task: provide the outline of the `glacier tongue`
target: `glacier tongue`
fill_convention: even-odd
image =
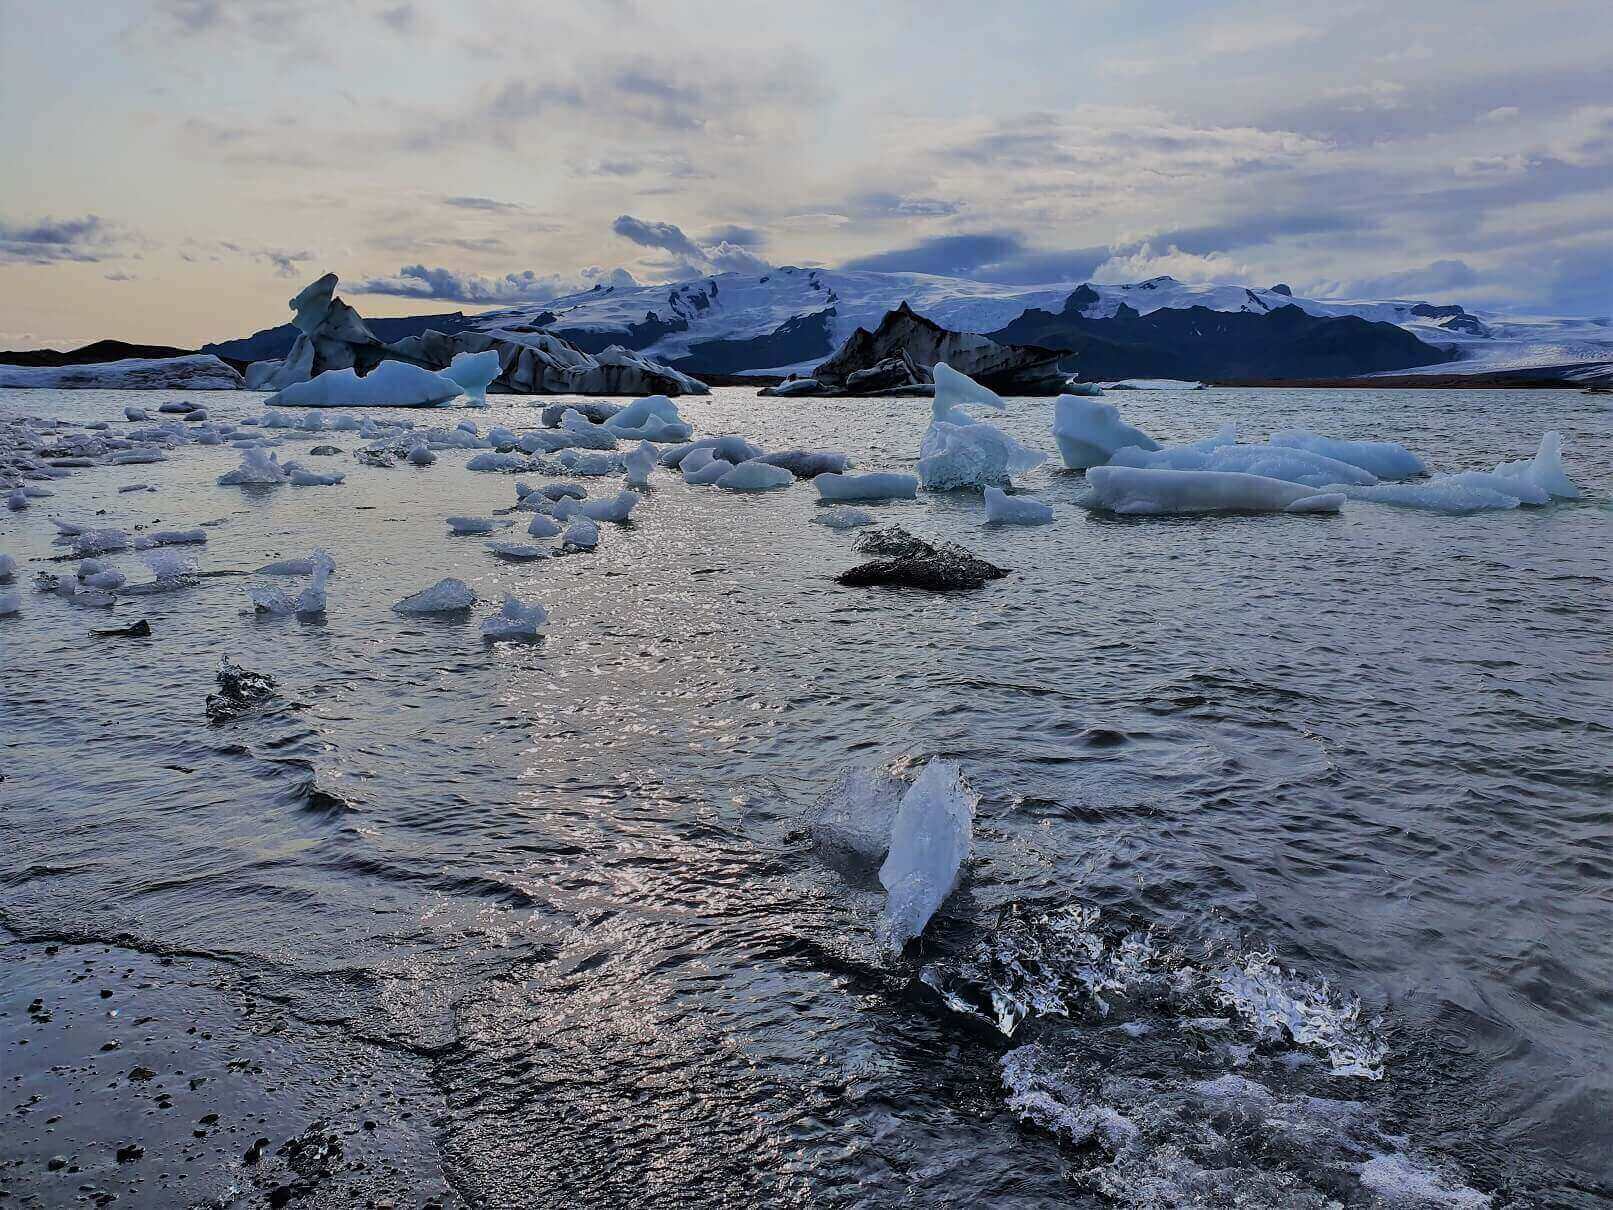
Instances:
[[[897,951],[921,934],[934,913],[957,886],[962,865],[970,858],[977,795],[968,787],[956,762],[938,759],[931,761],[902,798],[892,829],[888,853],[878,875],[888,894],[881,924],[881,938],[888,948]]]

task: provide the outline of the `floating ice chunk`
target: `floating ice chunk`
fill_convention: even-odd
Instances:
[[[278,575],[312,575],[318,567],[323,566],[330,572],[334,572],[335,564],[333,557],[325,550],[316,548],[307,558],[283,560],[271,563],[257,569],[255,574]]]
[[[654,415],[647,417],[642,425],[635,427],[612,428],[612,432],[620,439],[638,439],[660,443],[683,442],[690,438],[693,431],[692,426],[683,422],[669,423]]]
[[[449,366],[440,375],[457,384],[465,395],[473,402],[485,402],[487,388],[502,371],[499,354],[495,348],[479,352],[462,352],[454,355]]]
[[[926,489],[935,491],[1003,484],[1047,461],[1047,455],[1024,446],[992,425],[976,419],[963,410],[965,404],[983,405],[1006,412],[1006,405],[998,395],[942,362],[934,366],[935,394],[932,403],[932,420],[921,441],[918,468],[920,481]]]
[[[484,620],[481,625],[481,634],[489,639],[522,638],[535,638],[547,619],[547,610],[540,604],[526,605],[513,596],[506,595],[500,613]]]
[[[220,476],[217,481],[221,485],[275,485],[285,482],[289,477],[289,472],[279,463],[275,453],[258,448],[246,448],[242,451],[242,460],[239,467]]]
[[[7,497],[7,506],[12,511],[21,511],[27,509],[30,505],[28,494],[22,489],[18,488],[13,490]]]
[[[0,592],[0,616],[11,616],[19,613],[21,608],[21,592],[14,590]]]
[[[209,540],[206,530],[199,527],[187,530],[167,530],[155,531],[145,535],[137,545],[142,547],[153,546],[190,544],[204,544]]]
[[[549,557],[553,553],[551,548],[541,546],[500,541],[494,541],[487,544],[489,551],[499,557],[515,561],[530,561]],[[559,533],[559,526],[554,526],[554,532]]]
[[[1350,498],[1416,510],[1457,515],[1480,511],[1513,509],[1520,505],[1521,499],[1503,477],[1477,472],[1438,476],[1422,482],[1381,484],[1364,487],[1339,484],[1339,490]]]
[[[472,589],[460,579],[448,577],[427,588],[404,598],[392,606],[393,610],[401,614],[419,614],[453,612],[469,609],[474,604],[475,595]]]
[[[92,556],[127,549],[130,543],[128,534],[124,530],[113,528],[103,528],[86,531],[75,538],[73,544],[74,553],[81,557]]]
[[[517,472],[527,470],[529,463],[525,456],[515,453],[484,452],[474,456],[467,461],[465,469],[475,471]]]
[[[810,519],[814,522],[837,530],[843,530],[875,524],[876,520],[873,515],[864,510],[838,505],[819,512]]]
[[[451,533],[458,535],[482,535],[491,533],[498,529],[512,526],[513,522],[507,519],[469,516],[451,516],[445,519]]]
[[[115,591],[127,584],[127,576],[121,571],[114,569],[102,569],[86,575],[81,572],[85,584],[89,587],[105,591]]]
[[[407,457],[411,464],[417,466],[429,466],[435,463],[437,456],[431,450],[425,441],[420,441],[412,446]]]
[[[685,476],[697,472],[705,466],[716,459],[715,449],[709,446],[691,447],[685,451],[685,455],[674,464]]]
[[[541,495],[551,500],[556,501],[567,498],[581,500],[586,498],[588,492],[582,485],[571,482],[558,482],[543,486],[538,490]]]
[[[467,433],[474,437],[479,435],[479,430],[477,424],[468,418],[456,423],[455,430]]]
[[[487,433],[487,439],[496,447],[517,445],[519,439],[519,435],[507,427],[500,425],[493,425]]]
[[[115,451],[107,457],[107,461],[112,464],[121,465],[146,464],[166,460],[166,456],[162,450],[153,448],[135,448]]]
[[[1361,468],[1383,480],[1402,480],[1427,473],[1423,461],[1397,442],[1330,439],[1300,428],[1271,434],[1270,445],[1302,449]]]
[[[1107,464],[1116,452],[1131,446],[1148,452],[1160,450],[1159,444],[1141,430],[1120,420],[1117,408],[1112,404],[1094,401],[1087,397],[1065,394],[1058,397],[1054,406],[1053,434],[1063,463],[1067,469],[1080,470]]]
[[[1318,488],[1334,484],[1372,485],[1378,483],[1377,477],[1360,467],[1299,448],[1266,445],[1210,444],[1201,442],[1189,446],[1175,447],[1149,452],[1136,447],[1127,447],[1115,452],[1109,464],[1155,469],[1206,470],[1254,474]]]
[[[51,522],[60,535],[72,537],[83,533],[86,527],[76,522],[66,521],[52,516]]]
[[[281,616],[321,614],[327,609],[327,583],[334,566],[329,562],[319,562],[313,568],[311,582],[293,598],[277,588],[256,586],[249,586],[246,591],[250,601],[257,612]],[[316,556],[324,552],[316,552]]]
[[[821,473],[844,473],[850,464],[850,459],[843,453],[827,451],[792,449],[765,454],[754,460],[770,465],[782,467],[799,479],[811,479]]]
[[[638,448],[624,458],[627,485],[631,487],[643,487],[648,485],[651,474],[657,462],[657,452],[648,440],[642,442]]]
[[[124,408],[124,415],[127,420],[133,422],[142,422],[150,420],[149,412],[143,408],[130,406]]]
[[[575,506],[581,514],[597,522],[623,523],[628,520],[632,511],[644,499],[639,494],[628,490],[622,490],[612,499],[585,501]],[[555,515],[560,516],[558,506]]]
[[[716,480],[715,485],[720,489],[738,492],[760,492],[786,487],[795,482],[795,476],[787,469],[765,463],[758,459],[736,465]]]
[[[299,466],[291,468],[289,482],[294,486],[331,486],[343,484],[346,474],[339,472],[320,473],[307,470]]]
[[[686,459],[682,474],[685,482],[691,485],[699,486],[712,485],[734,468],[734,464],[719,458],[710,458],[695,469],[690,470]]]
[[[561,454],[560,461],[569,473],[592,477],[602,476],[621,472],[623,468],[622,459],[617,455],[608,452],[580,453],[574,450],[567,450]]]
[[[1097,507],[1120,514],[1164,514],[1227,511],[1269,512],[1290,510],[1305,511],[1336,512],[1343,497],[1336,493],[1320,495],[1309,487],[1260,476],[1232,472],[1149,469],[1110,465],[1089,467],[1090,502]]]
[[[144,561],[157,581],[174,580],[194,575],[199,567],[194,560],[170,551],[159,550],[144,556]]]
[[[576,517],[565,529],[562,540],[564,545],[581,550],[591,550],[597,547],[599,540],[599,531],[595,522],[586,517]]]
[[[1019,496],[1011,496],[998,487],[986,487],[985,494],[986,522],[993,524],[1034,525],[1050,524],[1053,520],[1053,509],[1041,501]]]
[[[529,536],[541,538],[554,536],[560,533],[562,529],[561,525],[552,517],[541,513],[535,513],[527,529]]]
[[[459,384],[441,375],[401,361],[386,360],[362,378],[352,369],[326,370],[310,380],[286,387],[266,401],[269,406],[364,406],[368,405],[427,406],[447,402],[461,393]]]
[[[977,798],[964,782],[957,763],[938,759],[930,762],[904,795],[891,830],[889,850],[878,876],[888,895],[881,926],[882,941],[890,948],[898,951],[909,941],[920,936],[933,914],[957,885],[963,863],[969,859]]]
[[[813,480],[822,501],[874,501],[890,499],[915,499],[919,484],[919,477],[909,474],[886,472],[873,472],[855,475],[842,473],[827,472],[817,475]]]
[[[1071,382],[1066,385],[1065,393],[1076,396],[1100,396],[1104,393],[1101,386],[1097,383],[1091,382]]]
[[[578,445],[584,448],[596,450],[611,450],[617,448],[618,442],[615,433],[601,425],[597,425],[575,410],[568,410],[561,418],[560,429]]]
[[[0,554],[0,582],[10,581],[15,575],[17,564],[14,556],[7,554]]]
[[[1552,498],[1581,499],[1580,491],[1568,476],[1562,459],[1560,434],[1555,431],[1548,431],[1543,436],[1536,454],[1531,459],[1497,464],[1493,473],[1497,476],[1531,483],[1546,491]]]
[[[663,425],[682,423],[682,418],[672,400],[663,394],[638,398],[604,421],[604,427],[616,432],[643,428],[647,420],[653,417],[659,419]]]
[[[890,845],[893,825],[907,787],[904,783],[880,769],[854,766],[843,771],[820,801],[810,827],[815,843],[830,859],[872,868],[884,860]]]
[[[296,426],[299,430],[316,432],[324,430],[325,425],[323,413],[315,409],[304,414],[297,419]]]

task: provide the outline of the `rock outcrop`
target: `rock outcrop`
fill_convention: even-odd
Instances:
[[[1033,346],[1008,344],[977,333],[953,332],[918,314],[905,302],[886,314],[874,332],[859,327],[831,357],[817,367],[812,376],[819,386],[810,392],[786,382],[771,393],[839,395],[880,394],[926,394],[933,391],[932,369],[942,361],[1001,394],[1057,394],[1068,377],[1057,369],[1058,351]]]
[[[589,354],[551,333],[510,328],[465,328],[451,332],[428,330],[387,344],[378,339],[355,310],[333,294],[338,280],[335,274],[326,274],[289,301],[298,335],[283,361],[254,362],[245,373],[249,389],[278,390],[310,379],[325,371],[352,369],[362,377],[384,361],[399,361],[436,372],[449,367],[457,354],[497,351],[501,368],[489,389],[496,392],[530,394],[627,395],[709,394],[709,388],[699,380],[617,345]]]

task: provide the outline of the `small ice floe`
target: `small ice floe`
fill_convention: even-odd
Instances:
[[[529,460],[524,455],[512,452],[506,453],[487,451],[473,456],[466,462],[466,469],[471,471],[518,472],[528,470]]]
[[[888,852],[878,876],[888,895],[880,926],[881,939],[889,949],[899,952],[908,942],[920,936],[936,910],[957,886],[963,865],[970,858],[977,795],[968,787],[956,762],[933,759],[904,794],[891,831]]]
[[[17,566],[15,557],[9,554],[0,554],[0,582],[8,582],[14,577]]]
[[[559,482],[545,485],[538,490],[541,495],[553,502],[565,498],[581,500],[587,497],[587,491],[582,485],[570,482]]]
[[[581,453],[575,450],[566,450],[560,456],[559,462],[570,473],[584,476],[595,477],[618,473],[623,470],[623,459],[618,455],[608,452]]]
[[[649,441],[643,441],[636,449],[624,458],[624,465],[626,473],[626,482],[629,487],[643,487],[648,485],[649,480],[657,461],[657,453],[654,446]]]
[[[1130,447],[1145,451],[1157,451],[1161,446],[1141,430],[1122,421],[1117,408],[1113,404],[1094,402],[1083,395],[1063,394],[1054,403],[1053,435],[1066,469],[1081,470],[1106,464],[1117,451]]]
[[[295,463],[288,463],[289,481],[293,486],[331,486],[343,484],[346,474],[339,472],[320,473],[308,470]]]
[[[166,460],[166,455],[162,450],[154,448],[134,448],[116,451],[106,457],[109,464],[127,465],[153,463]]]
[[[1226,511],[1249,512],[1337,513],[1346,496],[1338,492],[1318,493],[1314,488],[1257,475],[1215,471],[1184,471],[1107,465],[1088,468],[1089,502],[1093,507],[1124,515],[1160,515]]]
[[[532,561],[549,557],[553,553],[550,547],[500,541],[494,541],[487,544],[488,550],[498,557],[514,561]],[[560,526],[554,525],[554,533],[560,532]]]
[[[470,516],[451,516],[445,519],[449,529],[454,535],[483,535],[491,533],[498,529],[509,527],[514,523],[508,519]]]
[[[526,531],[530,536],[539,538],[552,537],[562,532],[562,526],[552,517],[541,512],[535,513]]]
[[[932,403],[932,420],[921,441],[918,468],[920,481],[926,490],[937,491],[1007,484],[1013,476],[1030,471],[1048,460],[1046,454],[1026,447],[989,423],[977,419],[964,410],[965,405],[985,406],[1004,413],[1007,404],[996,394],[942,362],[934,366],[935,392]]]
[[[442,376],[457,384],[463,393],[472,404],[485,404],[487,388],[501,372],[500,358],[497,349],[490,349],[480,352],[463,352],[455,354],[447,368],[440,372]]]
[[[674,402],[664,394],[640,397],[603,420],[603,426],[618,435],[632,437],[641,435],[639,430],[663,432],[670,426],[682,425],[683,421]]]
[[[7,507],[12,511],[21,511],[27,509],[30,505],[29,495],[23,489],[19,488],[13,490],[6,498]]]
[[[639,493],[623,489],[615,497],[605,500],[584,501],[573,505],[572,511],[596,522],[607,523],[626,523],[633,510],[644,499]],[[564,519],[558,504],[553,515]]]
[[[256,486],[277,485],[287,481],[289,474],[273,452],[258,448],[243,448],[241,466],[220,476],[217,481],[221,485],[251,485]]]
[[[1536,453],[1532,458],[1498,464],[1493,471],[1494,476],[1512,481],[1516,484],[1545,491],[1551,497],[1569,499],[1581,499],[1580,491],[1567,474],[1561,453],[1561,438],[1559,432],[1549,431],[1543,435]]]
[[[127,584],[128,578],[123,572],[112,568],[100,569],[86,575],[81,568],[80,574],[84,584],[91,588],[103,591],[114,592]]]
[[[129,536],[124,530],[113,528],[103,528],[84,531],[75,537],[72,546],[74,553],[83,558],[128,549],[130,542]]]
[[[174,581],[183,580],[195,575],[198,570],[196,561],[171,551],[158,550],[143,556],[143,560],[152,572],[156,582]]]
[[[617,435],[603,426],[594,424],[575,410],[565,412],[561,420],[560,429],[567,434],[574,444],[584,449],[605,451],[614,450],[618,447]]]
[[[197,544],[204,544],[209,540],[205,530],[199,527],[187,530],[161,530],[142,535],[136,539],[133,544],[137,549],[148,549],[155,546]]]
[[[883,769],[861,766],[853,766],[844,770],[821,799],[810,825],[814,842],[825,858],[833,864],[871,870],[883,863],[889,849],[893,825],[907,785]]]
[[[464,581],[449,576],[427,588],[404,598],[393,605],[393,611],[407,615],[458,612],[470,609],[476,599],[473,591]]]
[[[850,464],[848,456],[839,452],[794,449],[764,454],[753,460],[768,465],[782,467],[798,479],[811,479],[822,473],[844,473]]]
[[[305,558],[283,560],[270,563],[256,569],[256,574],[275,575],[312,575],[317,568],[322,566],[327,568],[327,574],[334,571],[335,565],[333,557],[323,549],[316,549],[311,555]]]
[[[49,519],[60,536],[74,537],[83,533],[86,527],[78,523],[54,517]]]
[[[412,446],[407,456],[407,460],[413,465],[422,467],[432,465],[437,461],[437,456],[422,439]]]
[[[875,524],[877,519],[867,511],[846,506],[836,506],[819,512],[810,519],[814,522],[837,530],[843,530]]]
[[[290,596],[277,588],[253,586],[246,590],[256,612],[278,616],[313,615],[325,612],[327,605],[327,583],[334,566],[332,562],[322,561],[314,565],[310,582],[297,596]]]
[[[149,412],[143,408],[129,406],[124,408],[124,415],[126,420],[133,422],[144,422],[150,419]]]
[[[594,550],[599,542],[599,531],[596,523],[588,517],[577,517],[571,521],[564,531],[562,539],[564,546],[578,550]]]
[[[758,460],[752,460],[735,466],[716,480],[715,484],[719,489],[737,492],[761,492],[787,487],[795,481],[795,477],[788,469],[768,464]]]
[[[524,638],[536,638],[547,619],[547,610],[540,604],[525,605],[514,596],[507,595],[499,613],[484,620],[480,627],[483,637],[489,640]]]
[[[684,460],[681,469],[683,478],[686,483],[695,486],[706,486],[714,484],[726,474],[734,468],[734,464],[722,459],[711,456],[707,450],[700,450],[696,455]],[[704,460],[700,460],[700,455],[705,455]]]
[[[1343,440],[1324,437],[1301,428],[1274,433],[1270,437],[1270,445],[1305,450],[1364,469],[1379,479],[1387,481],[1403,480],[1427,473],[1423,460],[1396,442],[1361,440]]]
[[[21,609],[21,593],[16,590],[0,591],[0,616],[8,616],[18,614]]]
[[[919,483],[916,475],[888,472],[873,472],[861,474],[827,472],[814,477],[813,482],[822,501],[874,501],[890,499],[915,499]]]
[[[984,493],[987,524],[1026,525],[1037,525],[1050,524],[1054,518],[1052,507],[1042,502],[1022,496],[1011,496],[998,487],[987,487]]]

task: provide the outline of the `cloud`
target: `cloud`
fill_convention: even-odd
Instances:
[[[1148,242],[1134,249],[1113,255],[1095,269],[1092,280],[1110,283],[1128,283],[1166,275],[1188,282],[1247,282],[1251,275],[1248,267],[1219,252],[1204,254],[1191,253],[1169,245],[1157,252]]]
[[[62,262],[98,262],[130,254],[132,240],[128,232],[92,213],[79,218],[62,219],[46,218],[30,222],[18,222],[0,219],[0,263],[48,264]]]
[[[1479,274],[1465,261],[1458,259],[1440,259],[1418,268],[1358,279],[1346,285],[1343,292],[1350,297],[1379,298],[1408,298],[1424,295],[1440,294],[1475,285],[1479,280]]]
[[[507,212],[523,210],[527,208],[519,203],[511,203],[480,196],[445,196],[442,200],[448,206],[465,209],[492,212]]]
[[[111,282],[124,282],[138,280],[137,275],[120,270],[116,270],[103,275],[104,279]]]
[[[766,234],[757,228],[731,224],[727,224],[716,228],[701,238],[700,242],[709,245],[726,243],[745,248],[758,247],[766,243]]]
[[[491,278],[442,268],[416,264],[402,267],[396,276],[370,278],[344,284],[344,291],[353,294],[385,295],[480,304],[542,302],[599,285],[632,286],[638,284],[625,269],[606,270],[592,265],[571,276],[556,274],[541,275],[531,270]]]
[[[842,268],[861,271],[909,272],[970,277],[977,280],[1007,284],[1034,284],[1084,280],[1109,256],[1107,247],[1060,250],[1028,249],[1022,236],[1008,231],[937,236],[906,247],[854,258],[846,262]]]
[[[769,262],[735,241],[723,240],[715,244],[698,244],[675,224],[645,220],[623,214],[612,223],[612,232],[640,246],[670,253],[673,262],[659,267],[682,276],[695,276],[715,272],[764,272],[772,267]],[[758,234],[748,229],[740,228],[739,233],[747,237]]]

